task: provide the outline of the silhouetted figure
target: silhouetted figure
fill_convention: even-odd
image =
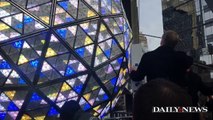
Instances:
[[[200,76],[192,71],[190,70],[189,69],[186,75],[186,79],[185,79],[187,84],[187,88],[186,86],[188,92],[192,98],[193,106],[199,106],[198,102],[199,100],[198,92],[200,92],[204,95],[206,96],[210,96],[213,95],[213,89],[205,85],[202,80]],[[193,116],[193,120],[199,120],[199,116],[201,116],[197,113],[196,112]],[[212,106],[207,105],[208,109],[208,111],[211,111],[212,110]],[[211,99],[210,102],[207,103],[211,104]]]
[[[132,71],[130,75],[133,81],[139,81],[143,80],[146,75],[148,83],[151,79],[162,78],[170,80],[182,86],[185,85],[184,79],[186,72],[187,69],[189,68],[193,61],[193,59],[185,54],[184,52],[178,52],[174,50],[175,47],[180,40],[178,35],[176,32],[172,31],[166,31],[162,37],[161,44],[161,46],[155,50],[144,54],[136,71]]]
[[[83,111],[78,103],[79,102],[77,102],[73,100],[67,102],[62,106],[61,110],[60,119],[63,120],[98,120],[98,118],[94,117],[88,113]]]
[[[135,95],[134,99],[133,112],[133,116],[134,120],[192,120],[192,114],[188,113],[152,113],[153,107],[154,106],[162,107],[173,106],[192,106],[192,102],[189,94],[183,89],[177,85],[169,81],[161,79],[157,79],[151,81],[144,85],[139,88]]]
[[[198,92],[200,91],[203,95],[208,96],[213,95],[213,90],[212,88],[205,85],[202,81],[201,77],[197,74],[190,70],[191,71],[187,72],[186,81],[187,79],[187,87],[188,93],[192,96],[193,104],[196,106],[198,102]]]

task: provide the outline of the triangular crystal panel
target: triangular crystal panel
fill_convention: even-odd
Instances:
[[[60,73],[59,73],[51,66],[50,65],[50,64],[45,61],[43,64],[40,75],[39,76],[38,84],[44,83],[50,81],[61,77]]]
[[[22,12],[20,10],[13,6],[7,1],[5,0],[1,0],[0,3],[0,18],[10,16],[8,15],[12,15]]]
[[[92,45],[94,44],[90,45],[84,47],[78,48],[74,51],[82,58],[84,59],[82,60],[84,60],[90,65],[91,65],[93,52],[94,50],[94,45]]]
[[[52,3],[50,2],[39,6],[28,9],[28,11],[29,11],[34,15],[44,22],[44,23],[49,24],[50,24],[51,15],[51,11]]]
[[[54,25],[58,25],[70,22],[74,21],[74,19],[68,12],[63,9],[64,8],[58,5],[56,5],[56,11],[54,15],[55,16]]]
[[[95,67],[107,61],[108,60],[106,56],[100,47],[98,46],[96,50],[95,60],[94,65]]]
[[[84,84],[85,83],[88,76],[89,75],[83,75],[81,76],[80,76],[76,78],[70,79],[66,81],[73,89],[76,93],[80,94],[82,91]]]
[[[77,28],[77,26],[69,26],[71,27],[57,29],[56,31],[59,36],[65,41],[66,41],[67,44],[72,48],[74,48],[74,44]]]
[[[79,1],[78,15],[78,19],[88,18],[97,16],[97,14],[92,10],[87,7],[89,6],[87,6],[80,0]]]
[[[51,0],[28,0],[27,4],[27,8],[31,8],[36,6],[40,6],[40,5],[53,1]]]
[[[98,14],[99,10],[100,12],[99,7],[100,9],[99,4],[101,0],[85,0],[89,6],[90,5]]]
[[[108,31],[105,25],[103,24],[101,24],[98,37],[98,42],[99,42],[109,39],[111,36]]]
[[[21,35],[21,34],[13,29],[8,25],[0,21],[0,42],[6,41],[12,38],[14,38]]]

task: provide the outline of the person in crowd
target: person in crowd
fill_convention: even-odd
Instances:
[[[167,31],[163,34],[161,42],[161,46],[159,47],[155,50],[144,54],[140,62],[137,70],[132,70],[130,74],[130,78],[131,77],[133,81],[139,81],[143,80],[146,75],[147,77],[147,82],[156,78],[162,78],[170,80],[182,86],[185,85],[184,78],[187,70],[193,62],[193,59],[185,54],[184,52],[179,52],[174,50],[175,46],[180,42],[181,42],[179,37],[177,33],[173,31],[169,30],[170,31]]]
[[[77,102],[73,100],[69,101],[65,102],[66,103],[62,106],[61,110],[60,119],[63,120],[98,120],[98,118],[94,117],[90,114],[87,112],[83,111],[78,103],[79,102]]]
[[[213,95],[213,88],[210,87],[205,85],[202,80],[202,79],[199,75],[195,73],[189,68],[187,71],[186,77],[185,81],[186,79],[186,85],[187,83],[186,88],[187,92],[188,92],[192,99],[193,106],[200,106],[198,101],[199,101],[198,91],[199,92],[200,92],[204,95],[210,98],[206,105],[208,107],[208,111],[212,111],[212,105],[208,105],[211,104],[212,100],[211,96]],[[197,113],[193,115],[193,120],[199,120],[199,118],[203,118],[203,113]]]
[[[187,88],[188,93],[192,96],[193,104],[194,105],[196,106],[198,103],[198,92],[200,92],[204,95],[206,96],[210,96],[213,95],[213,88],[210,87],[205,85],[202,80],[202,79],[199,75],[195,73],[190,69],[188,69],[187,72],[186,76]]]
[[[157,79],[151,81],[144,85],[139,88],[134,97],[133,108],[133,120],[192,120],[192,114],[190,113],[154,113],[154,106],[160,107],[164,107],[183,106],[192,106],[192,101],[190,95],[183,89],[174,83],[167,80],[161,79]]]

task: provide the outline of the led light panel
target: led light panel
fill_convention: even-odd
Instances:
[[[60,109],[66,101],[75,100],[80,104],[83,110],[91,112],[95,116],[102,118],[111,110],[112,110],[117,102],[128,79],[128,67],[124,61],[128,61],[129,57],[129,45],[131,42],[132,36],[130,27],[123,11],[121,0],[0,0],[0,120],[30,120],[57,119],[60,113]]]

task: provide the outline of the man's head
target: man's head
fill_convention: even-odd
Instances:
[[[190,97],[185,90],[175,84],[170,82],[166,80],[159,79],[155,79],[140,87],[136,93],[134,98],[133,113],[134,120],[191,120],[191,114],[187,113],[180,113],[182,114],[174,113],[152,113],[153,107],[155,106],[160,107],[164,107],[187,106],[191,106],[192,102]]]
[[[61,115],[60,116],[61,120],[74,120],[74,117],[77,112],[77,111],[81,110],[81,108],[79,104],[77,104],[79,103],[73,100],[69,101],[68,101],[62,106],[61,111]]]
[[[163,34],[161,42],[161,46],[168,46],[172,48],[176,48],[175,47],[180,40],[179,36],[175,31],[169,30],[167,31]]]

